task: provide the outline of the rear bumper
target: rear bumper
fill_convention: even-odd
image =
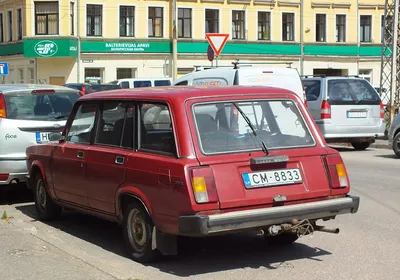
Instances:
[[[355,196],[345,196],[347,197],[322,201],[305,203],[294,205],[274,207],[250,210],[237,211],[226,213],[211,215],[201,215],[181,216],[179,219],[179,231],[181,235],[192,236],[205,236],[220,233],[257,228],[261,228],[284,223],[290,223],[294,217],[299,220],[305,219],[314,220],[331,217],[342,214],[356,213],[358,211],[360,198]]]
[[[369,138],[373,139],[377,137],[382,137],[385,135],[386,125],[385,121],[383,120],[380,121],[379,125],[363,126],[340,126],[332,124],[330,120],[316,120],[317,125],[325,139],[349,139],[349,141],[356,139]]]
[[[3,174],[8,174],[8,176],[7,180],[3,181],[0,180],[0,185],[6,185],[10,184],[13,180],[23,183],[23,182],[27,182],[28,178],[28,172],[26,164],[26,158],[21,159],[23,158],[7,159],[1,158],[0,161],[0,173]]]

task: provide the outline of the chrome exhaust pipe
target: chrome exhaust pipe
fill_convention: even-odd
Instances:
[[[314,227],[314,231],[319,231],[329,233],[337,234],[341,231],[340,230],[339,228],[327,228],[329,227],[315,225]]]
[[[18,184],[19,180],[18,182],[18,179],[12,179],[10,183],[11,184],[13,185]]]

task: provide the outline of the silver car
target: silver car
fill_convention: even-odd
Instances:
[[[78,100],[80,96],[77,90],[59,86],[46,85],[16,84],[10,85],[0,85],[0,188],[11,183],[27,182],[28,173],[26,163],[26,155],[25,151],[28,146],[37,145],[51,141],[55,134],[60,133],[65,125],[67,118],[71,111],[74,103]]]
[[[397,157],[399,157],[400,159],[400,114],[397,114],[393,120],[389,128],[388,133],[388,137],[389,147],[392,148]]]
[[[374,142],[376,137],[380,137],[384,136],[386,125],[384,117],[384,107],[378,94],[371,84],[367,80],[356,77],[306,77],[302,79],[306,94],[308,108],[322,133],[327,143],[350,143],[357,150],[365,150]]]

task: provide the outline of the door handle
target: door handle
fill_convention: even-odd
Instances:
[[[77,158],[84,158],[84,152],[82,151],[78,151],[77,154]]]
[[[124,157],[120,156],[116,156],[115,162],[116,164],[120,164],[120,165],[124,164]]]

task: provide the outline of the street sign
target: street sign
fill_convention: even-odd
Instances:
[[[220,56],[219,55],[221,52],[229,37],[229,34],[212,33],[208,33],[207,32],[206,37],[210,45],[214,51],[216,56]]]
[[[215,54],[211,46],[212,45],[209,45],[207,51],[207,56],[209,61],[212,62],[214,60]]]
[[[9,71],[8,66],[8,62],[0,62],[0,75],[8,75]]]

